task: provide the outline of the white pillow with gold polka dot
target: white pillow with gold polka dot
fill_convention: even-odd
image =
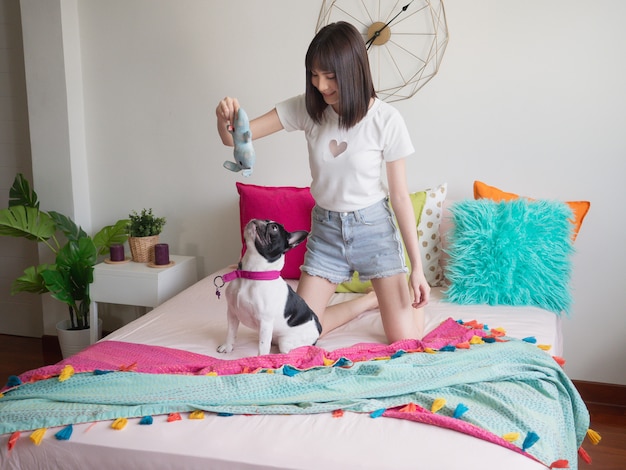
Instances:
[[[417,229],[418,236],[423,267],[426,278],[430,286],[438,286],[442,285],[443,277],[443,270],[440,265],[439,261],[442,253],[440,230],[440,226],[443,216],[443,204],[445,200],[447,192],[447,183],[443,183],[435,188],[426,190],[426,200]]]

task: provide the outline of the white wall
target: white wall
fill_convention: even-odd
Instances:
[[[566,200],[591,199],[592,207],[577,240],[573,281],[575,303],[572,318],[564,321],[566,370],[574,379],[626,384],[622,266],[625,260],[624,220],[613,207],[626,197],[624,186],[626,147],[626,92],[621,82],[626,74],[626,33],[621,23],[626,14],[626,1],[598,0],[592,4],[582,0],[473,0],[447,0],[445,4],[451,38],[439,74],[412,99],[396,103],[406,120],[419,152],[408,163],[412,191],[448,181],[451,199],[470,198],[474,179],[525,195]],[[239,249],[236,181],[265,185],[309,185],[305,141],[300,133],[282,133],[256,142],[257,164],[252,177],[245,179],[220,167],[233,153],[221,145],[215,129],[214,107],[225,94],[236,95],[252,117],[268,110],[278,101],[304,90],[304,53],[313,34],[321,1],[267,0],[211,1],[193,0],[55,0],[65,19],[77,18],[79,42],[68,49],[80,52],[84,95],[84,125],[91,221],[96,229],[145,206],[168,218],[162,237],[174,253],[198,256],[202,276],[237,260]],[[32,30],[26,57],[46,38]],[[32,15],[42,2],[22,0],[22,8]],[[34,167],[36,185],[57,176],[40,174]]]

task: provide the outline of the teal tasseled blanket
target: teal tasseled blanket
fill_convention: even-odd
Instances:
[[[32,380],[4,392],[0,402],[0,434],[84,422],[199,410],[238,414],[295,414],[331,412],[338,409],[426,422],[455,429],[518,450],[548,465],[557,460],[568,460],[575,468],[578,450],[589,426],[589,415],[576,389],[553,358],[532,344],[516,340],[481,342],[463,350],[455,346],[468,345],[468,329],[462,326],[448,324],[444,340],[430,342],[439,345],[436,352],[428,350],[428,344],[415,344],[411,351],[397,349],[391,354],[388,346],[382,346],[376,358],[375,348],[350,354],[348,350],[338,359],[328,352],[320,360],[290,365],[288,355],[267,356],[267,368],[262,367],[263,357],[257,359],[255,373],[206,374],[207,370],[196,364],[198,354],[185,366],[176,366],[178,373],[145,373],[135,363],[134,371],[81,371],[80,358],[75,359],[77,373],[63,381],[40,374],[23,375],[24,380]],[[519,432],[519,442],[509,443],[500,436]],[[210,368],[219,372],[219,365],[212,362]],[[304,354],[308,358],[317,357],[318,347],[315,354]],[[154,347],[131,345],[138,349]],[[441,405],[440,409],[433,408],[433,402]],[[408,409],[407,404],[418,405]]]

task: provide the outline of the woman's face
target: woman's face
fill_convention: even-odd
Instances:
[[[324,100],[328,105],[332,106],[335,111],[338,112],[339,100],[339,95],[338,86],[335,73],[316,69],[312,69],[311,72],[312,85],[322,94]]]

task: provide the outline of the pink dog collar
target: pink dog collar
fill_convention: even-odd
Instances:
[[[214,278],[214,284],[216,288],[216,295],[219,299],[221,295],[220,289],[228,282],[238,278],[243,278],[251,280],[274,280],[279,278],[281,274],[280,271],[260,271],[260,272],[240,270],[239,269],[230,272],[223,275],[219,275]]]

